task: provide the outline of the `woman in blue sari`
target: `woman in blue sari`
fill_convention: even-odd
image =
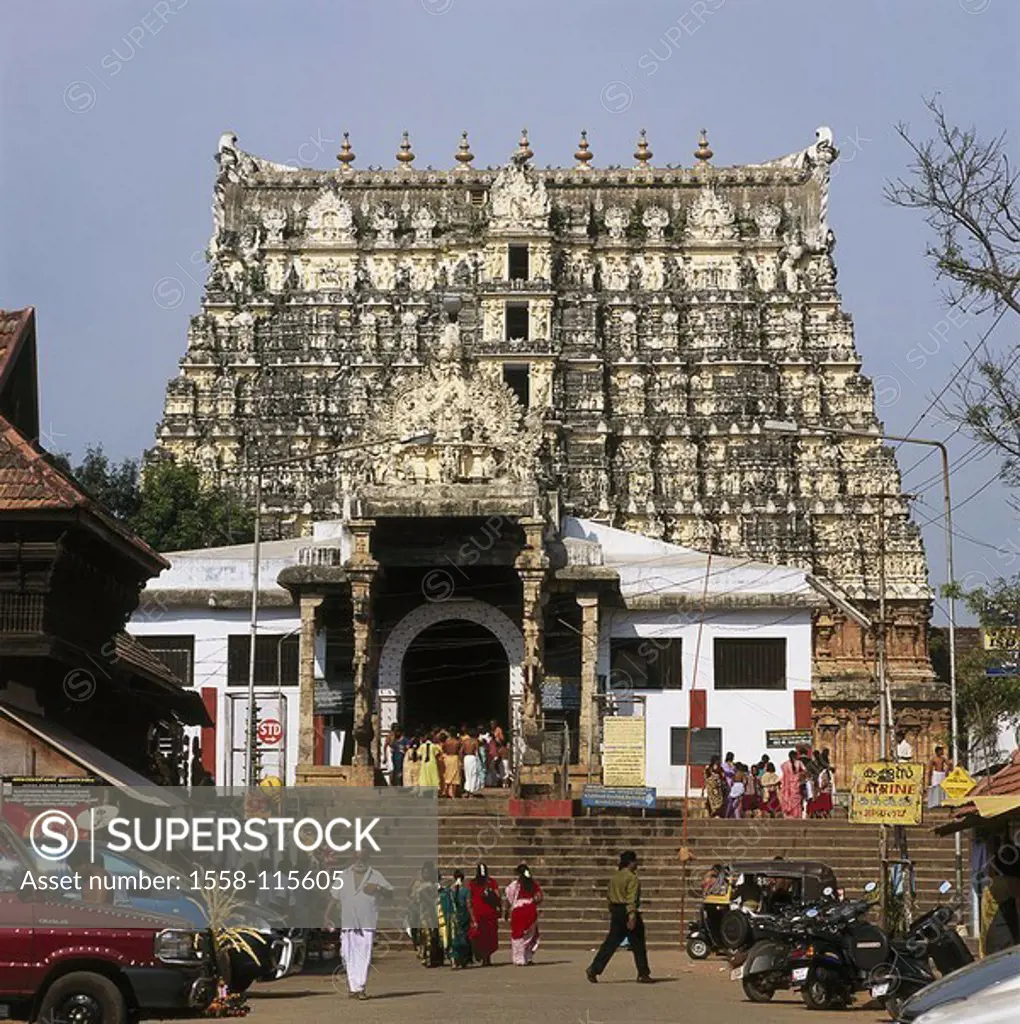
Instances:
[[[454,871],[452,883],[442,889],[440,901],[443,936],[446,953],[455,969],[467,967],[471,960],[471,946],[468,932],[471,922],[469,903],[470,899],[469,889],[464,883],[464,872],[458,869]]]

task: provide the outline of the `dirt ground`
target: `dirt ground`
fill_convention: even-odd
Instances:
[[[623,952],[616,956],[596,986],[587,981],[584,974],[589,955],[541,949],[535,964],[528,968],[512,967],[506,950],[498,952],[494,967],[454,971],[448,967],[425,970],[407,950],[384,953],[373,965],[368,987],[370,998],[362,1002],[349,999],[344,977],[316,964],[310,972],[256,987],[251,994],[251,1024],[333,1024],[340,1019],[373,1022],[462,1020],[477,1024],[611,1024],[705,1022],[712,1024],[822,1024],[839,1020],[847,1024],[889,1023],[886,1014],[874,1004],[838,1013],[809,1012],[795,993],[779,993],[771,1004],[758,1005],[747,1002],[737,982],[731,982],[725,961],[691,964],[683,953],[661,953],[649,956],[657,984],[641,987],[634,982],[633,960]]]

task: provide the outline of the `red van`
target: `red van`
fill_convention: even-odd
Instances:
[[[25,872],[38,873],[17,837],[6,825],[0,824],[0,1018],[45,1021],[49,1024],[126,1024],[129,1018],[177,1015],[184,1011],[205,1009],[215,994],[212,942],[209,932],[182,928],[179,922],[118,907],[93,905],[60,892],[39,891],[23,884]]]

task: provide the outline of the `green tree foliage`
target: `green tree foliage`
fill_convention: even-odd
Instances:
[[[249,542],[253,534],[253,515],[233,493],[215,487],[203,486],[196,467],[178,464],[171,459],[152,460],[144,471],[140,473],[138,460],[126,459],[119,463],[112,462],[100,446],[90,446],[79,464],[73,467],[67,455],[54,455],[53,461],[109,512],[128,525],[157,551],[184,550]]]
[[[253,536],[253,515],[235,495],[228,491],[202,485],[197,468],[190,465],[181,465],[169,459],[152,462],[144,471],[140,492],[140,505],[130,523],[137,533],[158,551],[171,551],[211,547],[249,542]]]
[[[1020,676],[1004,674],[988,674],[988,670],[1003,665],[1003,656],[982,647],[958,649],[956,658],[958,711],[961,731],[961,751],[968,752],[970,763],[995,764],[997,760],[999,735],[1003,727],[1016,729],[1020,722]],[[1009,579],[999,579],[986,588],[979,588],[961,595],[984,629],[991,631],[1020,624],[1020,576]],[[941,678],[948,679],[948,652],[945,632],[933,635],[931,649],[933,665]],[[1011,628],[1009,635],[1016,635]]]

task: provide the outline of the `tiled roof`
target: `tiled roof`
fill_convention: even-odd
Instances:
[[[968,796],[1005,796],[1020,795],[1020,749],[1014,751],[1008,764],[996,773],[981,780]]]
[[[114,636],[116,656],[126,662],[131,668],[180,688],[184,683],[151,651],[143,644],[126,632],[122,631]]]
[[[100,521],[107,528],[166,567],[170,564],[125,525],[112,516],[52,464],[46,452],[29,442],[7,420],[0,416],[0,513],[29,510],[46,510],[61,511],[81,509]]]
[[[34,314],[33,308],[29,307],[21,310],[0,310],[0,382],[2,382],[8,363],[13,356],[22,338],[28,329]]]

